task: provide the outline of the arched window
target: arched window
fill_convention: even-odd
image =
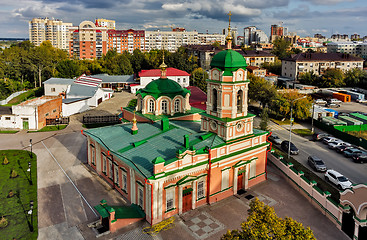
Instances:
[[[167,100],[162,100],[161,104],[162,112],[163,114],[167,114],[168,112],[168,104]]]
[[[180,100],[178,99],[176,99],[174,103],[174,109],[175,113],[178,112],[180,112]]]
[[[152,113],[153,111],[154,113],[154,102],[151,98],[149,101],[148,110],[148,112]]]
[[[215,89],[213,89],[212,96],[212,110],[216,112],[217,110],[217,90]]]
[[[140,112],[143,108],[143,99],[141,97],[138,99],[140,99],[139,103],[140,101],[140,106],[138,106],[138,110],[140,110]]]
[[[243,97],[243,91],[241,90],[239,90],[237,94],[237,113],[242,113]]]

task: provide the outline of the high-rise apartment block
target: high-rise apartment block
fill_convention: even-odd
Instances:
[[[216,42],[217,42],[221,45],[224,45],[225,43],[225,35],[223,34],[218,34],[198,33],[198,44],[201,45],[210,45]]]
[[[43,41],[50,41],[53,47],[67,50],[69,45],[69,28],[72,27],[72,23],[64,23],[63,21],[56,19],[57,20],[45,18],[33,18],[29,23],[29,36],[30,42],[39,47]]]
[[[244,44],[247,45],[262,43],[268,43],[269,40],[267,36],[262,30],[258,29],[254,26],[250,26],[245,28],[244,29]]]
[[[173,52],[177,50],[180,46],[187,45],[193,45],[198,43],[198,33],[195,31],[162,31],[159,30],[155,31],[145,31],[145,50],[148,51],[155,49],[159,50],[164,49]]]
[[[285,35],[284,32],[284,27],[274,24],[276,25],[271,25],[270,37],[270,41],[272,42],[278,38],[279,38]]]
[[[100,58],[107,53],[107,27],[97,27],[93,22],[89,21],[82,21],[78,27],[74,27],[70,28],[69,53],[71,58],[86,59]]]
[[[107,46],[107,50],[116,49],[117,52],[120,53],[127,51],[132,54],[135,49],[137,49],[144,51],[145,49],[145,31],[143,30],[135,30],[131,29],[127,30],[115,30],[109,29],[111,30],[107,30],[108,39]]]
[[[108,29],[115,29],[115,21],[113,20],[109,20],[100,18],[95,20],[95,25],[98,27],[104,27]]]

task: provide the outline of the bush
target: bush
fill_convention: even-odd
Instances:
[[[18,173],[13,169],[12,169],[10,177],[12,178],[16,178],[18,175]]]
[[[3,165],[5,165],[9,164],[9,162],[6,156],[5,156],[3,161]]]
[[[3,216],[2,217],[0,220],[0,228],[5,228],[8,224],[8,223],[7,219]]]

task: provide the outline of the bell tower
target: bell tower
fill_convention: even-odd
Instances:
[[[249,114],[247,110],[248,106],[248,88],[249,80],[247,79],[246,62],[243,56],[239,53],[231,49],[232,45],[231,26],[230,27],[231,15],[229,11],[229,21],[228,34],[226,38],[227,42],[227,49],[218,53],[213,57],[207,86],[207,105],[206,112],[202,114],[202,122],[201,129],[207,131],[215,133],[226,141],[245,136],[253,133],[253,119],[255,115]]]

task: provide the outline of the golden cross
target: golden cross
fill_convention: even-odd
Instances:
[[[230,10],[228,14],[229,18],[229,25],[230,27],[231,17],[232,15]]]

